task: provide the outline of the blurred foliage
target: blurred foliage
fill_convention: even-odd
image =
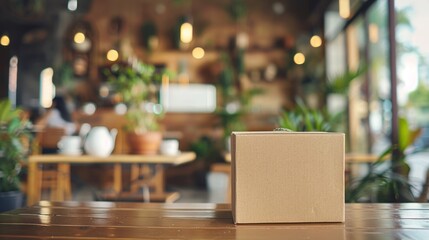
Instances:
[[[414,91],[409,94],[409,105],[414,106],[418,108],[428,108],[429,106],[429,87],[423,84],[420,84]]]
[[[419,130],[415,131],[410,129],[408,123],[405,119],[401,118],[399,121],[399,137],[400,141],[398,145],[392,146],[390,147],[378,157],[377,161],[369,166],[368,172],[364,177],[353,179],[346,187],[346,202],[357,202],[361,201],[387,203],[388,202],[412,202],[416,200],[412,192],[413,187],[408,178],[410,168],[406,160],[407,157],[422,150],[409,148],[419,134]]]
[[[246,90],[239,90],[239,77],[240,75],[239,70],[234,67],[230,58],[227,54],[224,54],[220,57],[223,64],[223,69],[219,76],[219,81],[218,89],[222,98],[222,104],[217,110],[217,114],[221,120],[221,124],[224,130],[224,138],[228,138],[233,131],[241,131],[246,130],[245,122],[243,119],[244,115],[249,112],[251,105],[251,100],[258,95],[263,94],[263,90],[258,88],[254,88]],[[245,66],[238,65],[243,68]]]
[[[31,138],[30,129],[30,122],[21,119],[21,110],[13,108],[9,100],[2,100],[0,103],[0,192],[14,191],[19,190],[20,183],[19,176],[21,169],[21,161],[26,160],[28,150],[28,145]]]
[[[334,93],[347,94],[349,88],[352,81],[356,79],[360,76],[367,71],[367,67],[362,65],[356,70],[352,70],[344,72],[344,73],[334,77],[333,78],[328,80],[327,88],[327,92],[330,93]]]
[[[220,152],[216,143],[214,139],[211,138],[206,136],[202,136],[201,138],[196,141],[192,143],[190,147],[191,151],[195,152],[197,156],[197,159],[204,159],[210,162],[216,161],[218,159],[222,159],[220,155]]]
[[[145,21],[140,30],[140,37],[144,47],[150,51],[152,51],[153,50],[150,42],[151,40],[151,38],[156,37],[157,33],[157,28],[154,22],[150,21]]]
[[[128,109],[126,116],[128,120],[127,130],[137,133],[142,133],[150,131],[157,131],[159,128],[158,120],[162,115],[162,114],[153,110],[152,108],[149,109],[144,105],[149,104],[154,104],[157,100],[158,95],[156,91],[157,87],[160,83],[164,74],[170,74],[166,71],[157,71],[155,66],[140,62],[132,65],[126,64],[114,64],[111,68],[105,69],[104,73],[107,77],[109,82],[122,99],[123,102],[127,105]]]
[[[227,10],[232,18],[236,21],[237,21],[245,17],[247,13],[247,11],[246,2],[243,0],[232,0],[230,4],[230,5],[227,6]]]
[[[47,3],[47,1],[45,0],[33,0],[29,1],[21,0],[7,0],[2,3],[2,4],[4,8],[10,7],[13,11],[15,14],[26,17],[33,16],[37,16],[42,15],[45,11]]]
[[[54,82],[59,86],[67,88],[72,88],[76,82],[74,81],[73,72],[73,68],[72,66],[69,62],[65,62],[56,68],[54,72],[57,74],[54,74]]]
[[[327,111],[323,110],[309,109],[302,100],[298,98],[296,101],[296,107],[291,110],[286,110],[282,112],[278,120],[279,127],[288,129],[294,131],[333,131],[335,127],[336,123],[338,123],[342,114],[337,114],[334,116],[330,116]]]

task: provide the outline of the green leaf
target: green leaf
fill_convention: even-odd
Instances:
[[[314,131],[314,127],[313,126],[311,113],[307,112],[308,113],[304,115],[305,126],[305,130],[308,131]]]
[[[11,104],[9,100],[3,100],[1,101],[0,102],[0,123],[5,123],[10,120],[9,119],[8,113],[9,113],[11,108]]]
[[[352,71],[348,71],[343,74],[339,75],[328,81],[328,92],[335,93],[347,94],[349,87],[353,80],[357,79],[360,75],[367,71],[367,67],[365,65],[361,65],[357,70]]]
[[[388,147],[385,151],[380,154],[376,162],[375,163],[375,164],[379,164],[384,161],[387,157],[387,155],[388,157],[391,153],[392,155],[393,149],[392,145],[391,147]]]
[[[399,150],[403,152],[411,143],[411,133],[408,122],[407,120],[403,118],[399,118]]]

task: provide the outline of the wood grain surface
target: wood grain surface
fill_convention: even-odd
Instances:
[[[429,233],[429,204],[350,204],[346,205],[346,222],[331,224],[261,224],[233,225],[230,206],[225,204],[187,204],[177,203],[173,204],[93,202],[55,202],[41,201],[37,205],[0,214],[0,239],[26,239],[30,238],[39,239],[51,238],[64,239],[103,239],[107,238],[122,239],[348,239],[428,239]]]
[[[99,163],[135,163],[166,164],[179,165],[194,160],[197,155],[193,152],[184,152],[177,155],[170,156],[166,155],[154,155],[118,154],[114,154],[107,157],[97,157],[88,155],[74,156],[56,154],[38,155],[33,155],[29,157],[29,163],[82,163],[90,164]]]

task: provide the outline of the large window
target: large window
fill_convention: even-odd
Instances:
[[[421,128],[422,127],[429,127],[429,35],[427,31],[427,24],[429,21],[429,16],[427,12],[429,8],[429,1],[413,0],[397,0],[396,4],[397,12],[397,51],[398,59],[397,63],[398,71],[398,100],[400,112],[413,126]]]
[[[325,15],[327,71],[328,76],[352,71],[363,63],[367,66],[367,72],[354,80],[350,85],[348,93],[348,114],[347,127],[350,145],[350,151],[379,153],[389,146],[392,132],[398,130],[392,128],[394,116],[391,95],[391,71],[389,63],[389,55],[388,1],[374,0],[363,2],[351,1],[351,16],[346,19],[341,18],[339,14],[338,1],[334,1]],[[398,117],[407,118],[410,126],[418,128],[429,128],[429,36],[427,29],[429,1],[413,0],[395,0],[396,10],[396,48],[397,60],[396,64],[398,81],[397,86]]]
[[[387,1],[375,1],[363,9],[356,1],[352,1],[351,15],[356,14],[347,19],[341,19],[338,12],[338,2],[334,1],[332,5],[326,13],[325,18],[327,43],[326,44],[327,69],[328,79],[356,72],[359,68],[366,67],[367,71],[359,75],[351,81],[345,94],[346,110],[347,115],[345,125],[348,138],[348,151],[358,153],[374,152],[378,153],[384,150],[389,141],[391,113],[390,96],[390,84],[388,58]],[[328,107],[330,103],[332,96],[328,96]]]
[[[368,73],[367,75],[369,83],[369,117],[372,141],[371,151],[375,153],[381,153],[390,143],[389,136],[391,132],[392,118],[392,109],[390,97],[390,90],[391,86],[390,82],[389,63],[389,52],[388,48],[389,44],[388,37],[388,14],[386,1],[376,1],[369,9],[367,13],[368,21],[367,27],[368,35]]]

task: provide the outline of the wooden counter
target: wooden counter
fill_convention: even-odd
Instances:
[[[203,204],[177,204],[88,202],[84,203],[72,202],[51,202],[43,201],[34,206],[0,214],[0,238],[10,239],[29,238],[103,239],[107,238],[122,239],[285,239],[413,239],[427,239],[429,235],[429,204],[346,204],[346,222],[329,224],[272,224],[234,225],[229,205]]]

